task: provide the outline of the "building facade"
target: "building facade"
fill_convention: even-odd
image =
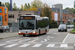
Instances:
[[[75,19],[75,15],[73,14],[68,14],[68,11],[64,10],[63,9],[62,18],[62,23],[66,24],[70,24],[73,23],[74,19]],[[60,13],[59,10],[60,12],[59,8],[57,12],[57,8],[56,11],[52,11],[52,20],[56,21],[59,25],[60,23]],[[53,9],[54,9],[54,8],[53,7]]]
[[[18,20],[19,16],[24,15],[37,15],[37,12],[35,11],[11,11],[13,12],[9,11],[8,12],[8,23],[17,22],[17,18]]]
[[[74,19],[75,19],[75,15],[73,14],[69,14],[69,11],[67,10],[63,10],[63,5],[61,4],[56,4],[51,6],[53,7],[51,8],[52,12],[52,20],[54,20],[59,24],[60,24],[60,20],[62,18],[62,22],[62,23],[66,24],[70,24],[73,23]],[[62,17],[61,16],[61,11],[60,10],[62,10]],[[74,0],[74,4],[75,6],[75,2]],[[61,8],[62,9],[60,9],[60,8]],[[61,18],[60,18],[60,17],[61,17]]]

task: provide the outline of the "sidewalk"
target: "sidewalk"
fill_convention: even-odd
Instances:
[[[0,39],[12,37],[18,36],[18,32],[3,32],[5,33],[0,33]]]

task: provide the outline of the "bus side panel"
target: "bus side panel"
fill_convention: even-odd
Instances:
[[[48,32],[49,30],[50,29],[44,30],[46,29],[40,31],[42,32],[39,33],[43,34]]]

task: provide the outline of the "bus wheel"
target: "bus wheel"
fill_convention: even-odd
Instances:
[[[25,35],[22,36],[25,37]]]
[[[47,29],[45,29],[45,35],[47,33]]]

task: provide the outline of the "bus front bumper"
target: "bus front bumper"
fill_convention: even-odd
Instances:
[[[33,35],[37,35],[37,32],[33,33],[17,33],[20,35],[26,35],[24,34]]]

